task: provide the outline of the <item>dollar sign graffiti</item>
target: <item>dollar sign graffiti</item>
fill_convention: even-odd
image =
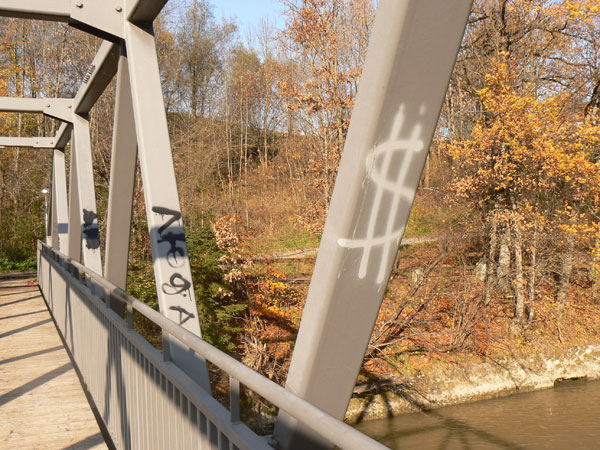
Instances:
[[[421,124],[415,125],[409,139],[401,139],[397,137],[400,133],[404,122],[404,114],[402,108],[396,118],[391,132],[392,139],[376,145],[367,158],[366,162],[369,184],[375,186],[375,194],[365,236],[361,237],[343,238],[338,239],[338,245],[352,249],[363,249],[358,275],[361,280],[366,277],[374,249],[378,248],[382,249],[376,281],[380,283],[384,282],[386,271],[386,263],[390,257],[392,250],[396,249],[404,232],[404,225],[395,228],[396,218],[401,201],[412,197],[412,190],[405,187],[412,158],[424,148],[423,142],[420,138],[421,130]],[[394,169],[393,162],[394,156],[399,153],[403,153],[405,158],[398,169]],[[383,234],[376,235],[376,227],[382,219],[384,226]]]

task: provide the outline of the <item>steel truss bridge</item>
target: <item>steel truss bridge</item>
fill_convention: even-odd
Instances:
[[[314,448],[375,449],[384,447],[342,422],[406,225],[471,6],[471,0],[380,0],[359,90],[285,388],[274,383],[206,343],[201,336],[164,107],[152,24],[167,0],[0,0],[0,16],[62,21],[104,39],[74,98],[0,98],[0,111],[41,113],[63,122],[55,137],[0,137],[0,145],[48,149],[53,152],[50,201],[46,243],[38,242],[38,282],[46,302],[117,449],[305,449]],[[160,314],[125,292],[136,160],[140,165]],[[106,236],[100,237],[94,188],[89,112],[115,75],[117,79]],[[258,437],[240,419],[240,382],[281,409],[273,436]],[[206,360],[230,375],[231,409],[224,408],[211,395]],[[163,329],[163,351],[157,350],[132,329],[134,309]],[[71,145],[68,191],[65,147]],[[101,255],[101,237],[106,251]]]

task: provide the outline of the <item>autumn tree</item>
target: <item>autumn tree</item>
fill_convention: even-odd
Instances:
[[[293,67],[298,71],[297,75],[280,83],[280,87],[286,99],[288,108],[301,112],[299,126],[307,133],[317,137],[313,170],[318,173],[317,184],[326,206],[332,188],[351,113],[366,52],[369,30],[374,17],[374,1],[368,0],[285,0],[287,23],[283,36],[290,58],[298,62]]]
[[[451,143],[448,147],[462,175],[453,184],[454,192],[466,199],[485,216],[491,227],[488,261],[503,257],[502,252],[508,250],[508,258],[512,258],[514,270],[511,289],[515,300],[515,319],[521,323],[525,320],[526,284],[524,270],[524,254],[530,255],[530,289],[535,287],[536,268],[541,236],[554,242],[552,249],[562,248],[563,260],[557,298],[560,308],[564,308],[572,263],[572,254],[576,238],[584,238],[597,228],[596,210],[600,177],[600,167],[593,157],[599,143],[600,129],[595,121],[586,119],[581,111],[575,112],[563,109],[567,99],[562,96],[552,96],[540,99],[532,94],[516,90],[513,75],[509,73],[506,63],[498,61],[486,79],[486,87],[479,92],[484,117],[474,125],[470,139]],[[500,227],[504,230],[502,242],[493,242]],[[491,275],[488,271],[487,295],[491,295]]]
[[[177,51],[181,53],[181,75],[177,78],[180,89],[180,100],[191,113],[193,117],[205,116],[208,112],[219,86],[217,81],[223,67],[224,57],[236,30],[236,25],[230,22],[217,23],[212,12],[212,5],[206,0],[193,0],[191,6],[185,10],[176,33]]]
[[[454,189],[474,201],[487,226],[486,249],[486,303],[490,301],[496,288],[504,295],[515,296],[515,316],[520,323],[525,315],[524,299],[528,298],[531,310],[542,271],[559,273],[556,297],[560,305],[565,302],[576,242],[590,233],[567,233],[578,223],[581,232],[584,224],[594,220],[589,201],[595,194],[588,183],[570,185],[573,179],[582,179],[582,174],[568,173],[567,168],[584,171],[593,180],[596,125],[592,116],[595,88],[598,83],[598,46],[596,38],[599,30],[598,1],[504,0],[475,0],[442,115],[442,148],[450,148],[457,166]],[[539,160],[532,160],[530,153],[536,154]],[[568,161],[577,161],[577,168]]]

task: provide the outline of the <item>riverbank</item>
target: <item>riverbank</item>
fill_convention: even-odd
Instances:
[[[347,422],[352,423],[396,416],[405,413],[427,410],[441,407],[510,395],[553,387],[556,383],[573,379],[586,378],[590,380],[600,380],[600,344],[573,347],[561,353],[538,353],[525,358],[506,358],[499,360],[488,359],[477,364],[470,360],[456,361],[447,365],[433,365],[412,377],[406,377],[393,384],[387,384],[380,392],[367,390],[351,399],[345,418]]]

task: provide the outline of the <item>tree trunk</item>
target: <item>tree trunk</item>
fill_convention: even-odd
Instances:
[[[522,238],[520,224],[518,223],[513,223],[513,245],[515,261],[515,278],[513,284],[515,295],[515,320],[522,325],[525,319],[525,303],[524,280],[523,270],[522,249]]]
[[[499,251],[497,273],[498,287],[501,293],[506,296],[510,295],[510,268],[511,256],[510,252],[511,242],[510,227],[505,224],[500,232],[500,246]]]
[[[558,293],[556,299],[559,311],[559,317],[562,318],[568,295],[568,291],[570,279],[572,273],[575,242],[575,233],[569,232],[567,236],[567,245],[561,263],[561,268]]]
[[[489,245],[486,268],[485,289],[485,298],[484,302],[485,306],[490,305],[492,293],[494,287],[495,275],[495,260],[497,248],[497,219],[494,214],[491,219],[489,235]]]
[[[592,300],[596,303],[600,301],[600,230],[598,230],[595,240],[594,245],[593,257],[592,262]]]
[[[535,288],[537,280],[537,248],[539,236],[539,222],[536,218],[534,226],[533,237],[531,246],[530,257],[529,280],[529,291],[528,295],[529,305],[529,315],[528,320],[531,321],[534,315],[534,305],[536,298],[535,294],[536,288]]]
[[[226,141],[227,149],[227,191],[231,207],[233,204],[232,181],[233,172],[232,171],[231,153],[232,151],[232,134],[230,118],[230,110],[228,90],[228,85],[226,85],[226,89],[225,120],[226,131],[227,137]]]

